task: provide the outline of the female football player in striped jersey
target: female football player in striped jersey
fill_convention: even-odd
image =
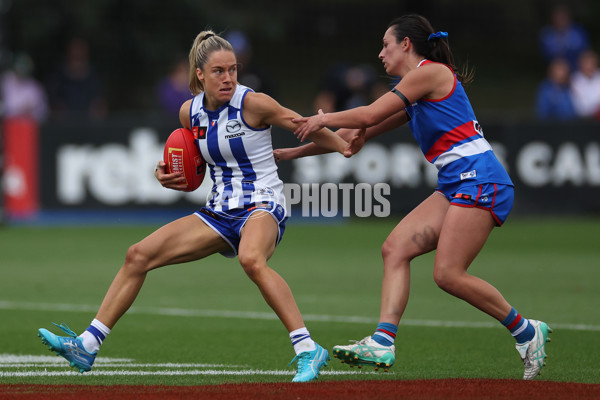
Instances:
[[[291,291],[284,279],[267,264],[283,234],[287,215],[282,181],[278,177],[271,141],[271,126],[277,126],[293,132],[300,124],[293,121],[299,114],[282,106],[272,98],[237,83],[238,64],[231,44],[211,31],[203,31],[196,38],[190,51],[190,88],[194,97],[181,106],[180,119],[182,126],[193,131],[203,157],[208,164],[213,185],[210,198],[205,206],[197,212],[167,224],[129,248],[124,264],[113,281],[91,326],[79,337],[64,324],[58,326],[70,336],[58,336],[45,329],[38,330],[43,342],[66,359],[81,372],[90,370],[102,342],[136,298],[148,272],[159,267],[197,260],[218,252],[231,257],[236,255],[246,274],[257,285],[265,300],[278,316],[289,333],[296,354],[297,370],[293,382],[306,382],[316,379],[329,358],[328,351],[313,341],[304,323]],[[361,132],[349,143],[327,129],[322,129],[309,137],[321,146],[349,157],[361,147]],[[166,173],[164,161],[159,161],[154,174],[163,187],[177,190],[186,188],[182,173]]]
[[[485,281],[468,273],[468,268],[485,243],[494,226],[502,226],[513,205],[514,185],[485,138],[463,87],[471,78],[471,73],[456,71],[446,32],[436,32],[425,17],[412,14],[395,19],[389,25],[383,37],[383,48],[379,54],[387,75],[402,78],[391,91],[369,105],[335,113],[324,113],[295,120],[304,123],[296,132],[300,140],[324,127],[347,128],[368,128],[365,140],[408,122],[412,132],[425,156],[438,170],[438,188],[399,223],[384,242],[382,249],[384,272],[381,300],[380,322],[372,335],[352,345],[334,347],[334,354],[348,363],[371,364],[388,368],[395,362],[394,340],[409,297],[410,261],[417,256],[436,250],[433,272],[434,280],[441,289],[467,302],[501,322],[515,336],[517,349],[525,365],[524,379],[533,379],[544,365],[545,347],[550,328],[543,322],[523,318],[505,299],[497,289]],[[275,151],[276,159],[288,159],[326,152],[312,143],[295,149],[280,149]],[[339,135],[350,135],[353,131],[340,129]]]

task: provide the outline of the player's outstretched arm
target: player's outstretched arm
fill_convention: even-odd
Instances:
[[[404,76],[398,85],[394,88],[394,92],[387,92],[370,104],[338,112],[324,113],[320,109],[317,115],[295,119],[294,122],[303,123],[293,132],[302,142],[312,133],[324,127],[339,128],[365,128],[376,126],[382,123],[399,112],[405,113],[406,108],[410,106],[409,98],[414,101],[435,93],[434,99],[441,97],[435,90],[442,84],[449,83],[449,75],[440,73],[440,68],[446,68],[445,72],[451,73],[448,68],[440,65],[435,65],[431,67],[427,66],[421,68],[413,69]]]
[[[314,143],[310,143],[298,147],[275,149],[274,154],[276,161],[280,161],[324,154],[333,152],[327,148],[321,147]],[[348,129],[342,128],[335,132],[346,141],[349,142],[352,138],[358,134],[359,129]],[[366,134],[362,137],[364,142]]]
[[[298,113],[282,106],[270,96],[260,93],[248,93],[244,103],[244,112],[246,121],[252,126],[258,127],[266,125],[274,125],[292,132],[298,128],[300,124],[292,121],[301,117]],[[347,142],[330,130],[326,128],[322,128],[314,132],[311,132],[310,137],[316,144],[330,151],[335,151],[340,153],[347,157],[352,155],[352,149]]]
[[[310,143],[305,145],[293,148],[274,149],[274,154],[276,161],[280,161],[293,159],[329,153],[332,151],[322,147],[314,143]],[[363,143],[386,132],[399,127],[408,121],[407,113],[403,111],[393,115],[379,124],[366,129],[365,135],[363,137]],[[349,142],[352,138],[356,136],[358,129],[349,129],[343,128],[336,131],[337,134],[345,140]]]

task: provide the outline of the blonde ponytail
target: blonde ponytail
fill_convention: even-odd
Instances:
[[[191,92],[194,96],[204,91],[203,83],[198,80],[196,73],[197,68],[203,69],[208,60],[210,55],[215,51],[222,50],[234,51],[232,46],[228,41],[217,35],[211,30],[207,30],[199,33],[195,39],[189,53],[189,87]]]

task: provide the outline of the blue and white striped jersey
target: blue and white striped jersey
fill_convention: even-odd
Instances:
[[[242,114],[243,104],[246,94],[253,89],[238,84],[231,100],[215,111],[205,110],[204,105],[204,92],[194,97],[190,109],[191,127],[202,155],[210,169],[210,176],[213,182],[213,187],[206,206],[218,211],[225,211],[249,206],[259,202],[273,201],[285,207],[285,198],[283,192],[283,183],[279,178],[273,152],[270,126],[263,129],[256,129],[247,125]]]

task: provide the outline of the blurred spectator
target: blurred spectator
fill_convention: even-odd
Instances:
[[[276,97],[276,89],[267,71],[253,59],[252,49],[248,37],[242,31],[232,31],[225,35],[225,39],[230,42],[236,54],[237,60],[240,65],[238,72],[238,82],[243,85],[248,86],[256,92],[262,92],[272,97]]]
[[[385,92],[392,88],[377,82],[377,77],[373,68],[368,65],[349,65],[345,63],[336,63],[328,71],[321,85],[321,88],[313,103],[313,108],[316,113],[320,108],[325,112],[332,112],[345,110],[369,104]]]
[[[571,80],[571,88],[575,109],[579,117],[587,118],[594,117],[600,120],[600,74],[598,54],[591,49],[582,53],[579,59],[578,69],[573,74]]]
[[[538,90],[536,104],[536,113],[539,118],[544,119],[554,119],[565,120],[577,118],[570,90],[570,68],[566,59],[561,58],[557,58],[548,65],[547,77],[541,84]]]
[[[52,76],[49,83],[48,92],[53,115],[57,117],[90,117],[96,119],[106,117],[107,107],[102,91],[100,80],[90,60],[90,51],[88,42],[79,38],[75,38],[68,41],[64,62],[60,64]]]
[[[23,53],[18,53],[15,57],[12,69],[7,71],[2,75],[1,82],[2,118],[25,117],[30,117],[38,122],[42,122],[47,118],[48,112],[48,107],[46,94],[42,85],[36,80],[32,76],[34,65],[30,56]]]
[[[180,58],[172,67],[169,75],[159,82],[157,89],[158,102],[163,110],[170,115],[178,116],[180,108],[184,102],[192,98],[191,92],[189,86],[189,60],[186,58]]]
[[[542,54],[548,63],[557,58],[566,58],[570,65],[573,70],[577,67],[577,61],[580,54],[589,48],[589,39],[587,31],[581,26],[572,21],[570,9],[566,5],[560,4],[552,9],[550,25],[543,27],[540,33],[540,41]]]

